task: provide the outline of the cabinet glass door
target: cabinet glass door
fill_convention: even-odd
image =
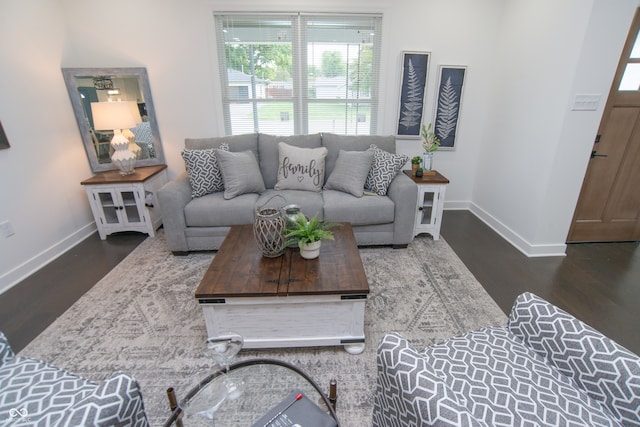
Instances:
[[[119,223],[118,212],[119,208],[114,193],[110,192],[97,192],[97,197],[100,204],[102,208],[104,219],[107,224],[115,224]]]
[[[435,191],[423,190],[422,189],[421,193],[419,209],[421,213],[420,218],[420,224],[425,225],[429,225],[433,224],[433,215],[435,211],[435,205],[434,207],[435,197]]]
[[[138,202],[134,191],[121,191],[120,194],[122,200],[123,208],[123,213],[125,222],[130,224],[143,222],[138,207]]]

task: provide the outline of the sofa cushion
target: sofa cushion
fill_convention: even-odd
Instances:
[[[399,172],[409,159],[408,156],[391,153],[379,148],[373,143],[370,148],[373,150],[374,154],[373,164],[370,170],[364,187],[369,191],[374,192],[382,197],[387,194],[388,187]]]
[[[364,193],[364,185],[370,170],[373,159],[373,150],[359,151],[348,151],[340,150],[340,152],[334,168],[324,188],[326,190],[336,190],[346,192],[358,197],[362,197]]]
[[[273,189],[277,181],[278,173],[279,154],[278,143],[283,142],[289,145],[301,148],[316,148],[322,146],[321,134],[303,135],[283,136],[264,134],[258,134],[258,140],[259,162],[261,171],[266,188]]]
[[[227,143],[229,146],[229,151],[238,152],[251,150],[258,159],[258,133],[254,133],[250,134],[236,135],[220,137],[198,138],[185,138],[185,149],[199,149],[218,148],[223,143]]]
[[[310,217],[318,213],[318,218],[324,218],[323,207],[323,200],[322,193],[299,190],[278,190],[270,189],[261,194],[255,205],[255,210],[260,208],[273,207],[280,208],[290,204],[295,204],[299,205],[302,213]]]
[[[241,195],[229,200],[225,200],[223,192],[219,192],[206,195],[202,197],[191,200],[184,209],[185,222],[188,227],[206,227],[225,226],[245,224],[254,222],[255,205],[258,198],[258,194],[252,193]]]
[[[427,362],[434,370],[460,398],[466,401],[474,416],[490,425],[512,426],[517,425],[574,425],[603,426],[620,425],[603,406],[578,387],[573,380],[555,370],[539,355],[503,327],[491,327],[446,340],[441,344],[427,348],[423,353]]]
[[[248,193],[261,193],[265,191],[265,186],[258,165],[256,158],[252,151],[245,151],[234,153],[217,149],[216,154],[224,183],[224,199],[231,199],[237,196]]]
[[[384,196],[366,196],[359,198],[345,192],[333,190],[325,190],[322,194],[324,201],[324,214],[327,219],[334,222],[349,222],[353,225],[365,225],[390,223],[394,221],[394,210],[395,206],[392,200]]]
[[[214,192],[222,191],[224,188],[224,184],[215,153],[215,149],[187,149],[183,150],[182,154],[192,190],[192,197],[199,197]],[[224,143],[217,148],[226,151],[229,149],[228,144]]]
[[[279,152],[279,156],[277,181],[274,187],[277,190],[290,190],[321,191],[324,182],[325,166],[325,158],[327,154],[327,149],[323,147],[313,148],[301,148],[289,145],[283,142],[278,143]]]
[[[322,133],[322,145],[328,149],[328,152],[325,165],[325,172],[327,177],[331,175],[341,149],[347,151],[364,151],[370,148],[371,144],[375,144],[378,147],[388,152],[392,153],[396,153],[396,141],[394,136],[382,136],[372,135],[368,136],[340,135],[329,133]]]

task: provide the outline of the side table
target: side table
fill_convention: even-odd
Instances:
[[[156,234],[153,232],[161,225],[162,221],[157,204],[157,198],[156,193],[167,181],[166,165],[138,167],[133,174],[123,176],[116,170],[99,173],[81,182],[86,190],[100,238],[105,241],[107,235],[122,231],[136,231],[146,233],[152,237]]]
[[[417,177],[413,175],[411,169],[402,171],[413,180],[418,186],[418,191],[416,217],[414,228],[414,237],[422,233],[427,233],[431,234],[434,240],[439,240],[442,217],[445,198],[446,186],[450,183],[448,179],[438,172],[433,170],[431,174],[426,173],[421,177]]]

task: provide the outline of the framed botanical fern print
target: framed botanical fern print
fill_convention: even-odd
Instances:
[[[458,128],[465,76],[467,70],[466,66],[441,66],[439,68],[434,126],[434,131],[440,142],[440,149],[455,149],[456,136]]]
[[[420,138],[420,128],[424,111],[424,98],[426,91],[426,87],[430,56],[430,52],[419,52],[403,51],[402,72],[402,77],[400,93],[400,101],[398,114],[397,131],[397,136],[405,138]]]

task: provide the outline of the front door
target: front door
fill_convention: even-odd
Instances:
[[[640,240],[640,33],[640,9],[637,9],[611,89],[592,151],[592,155],[585,177],[568,237],[567,242],[596,242]]]

